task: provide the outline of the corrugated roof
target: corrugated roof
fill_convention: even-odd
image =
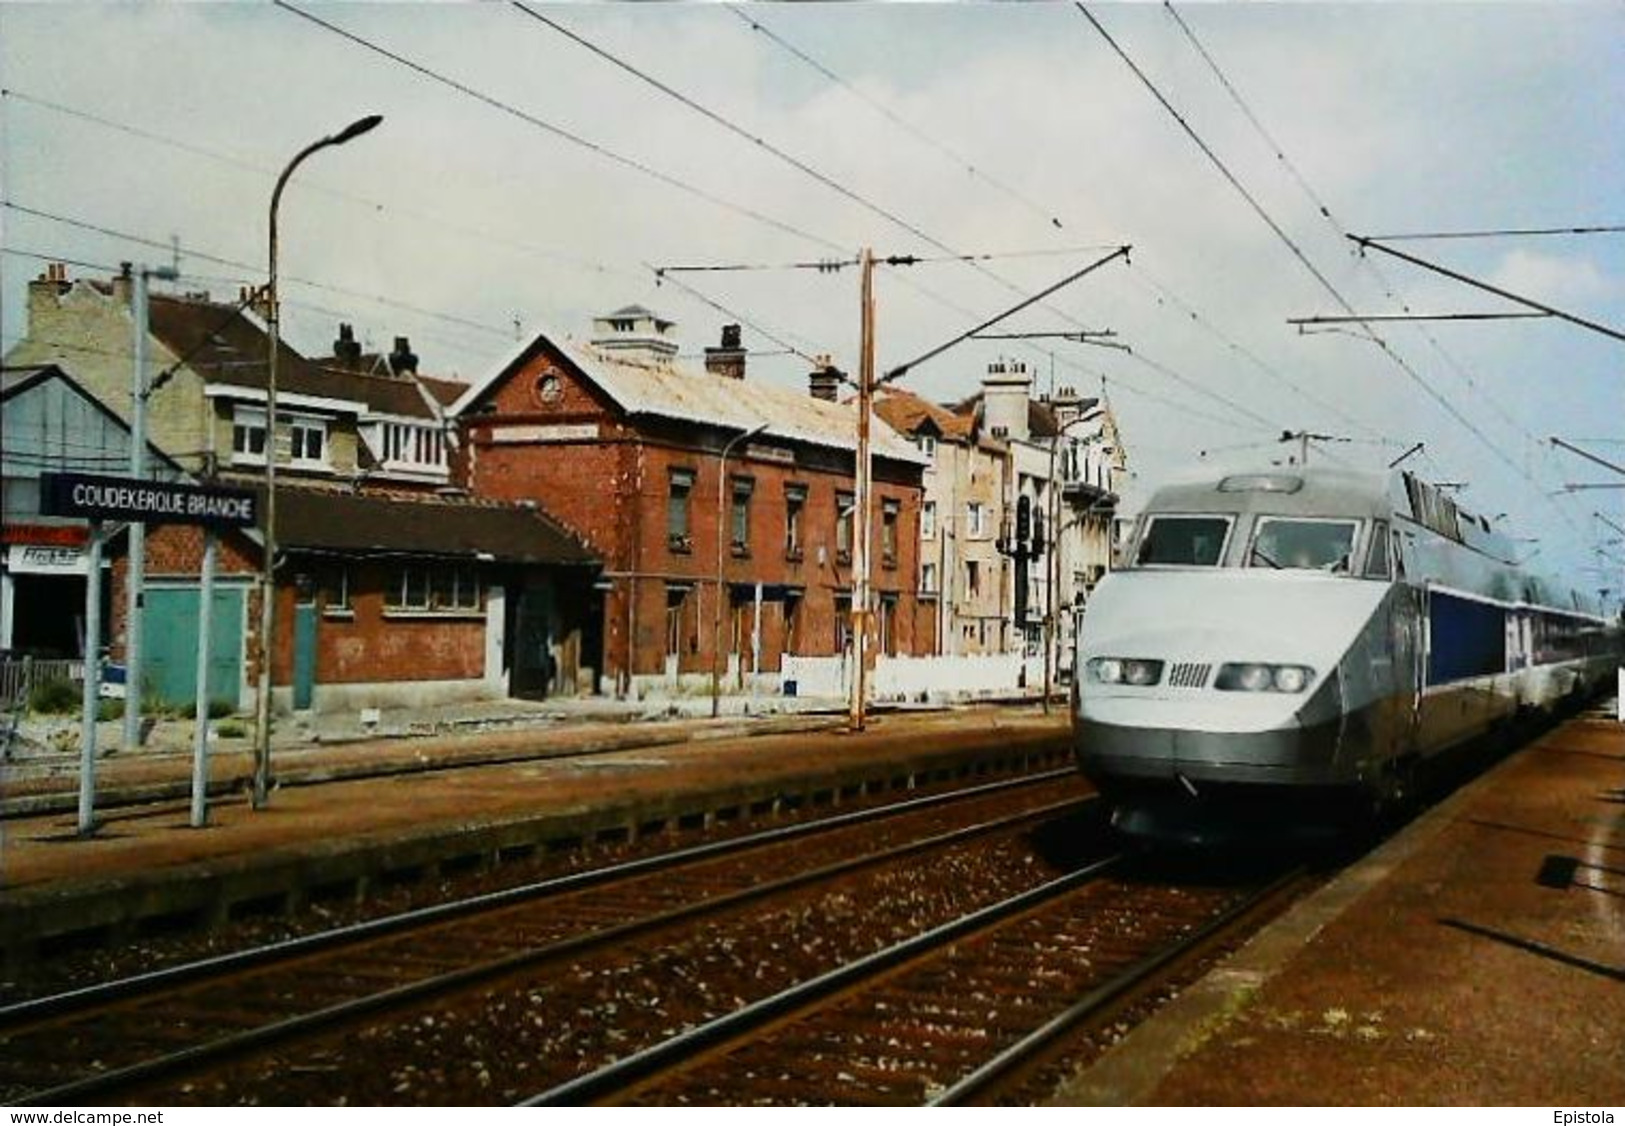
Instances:
[[[463,412],[540,345],[553,348],[629,415],[646,415],[747,431],[765,425],[764,439],[776,438],[841,450],[856,450],[857,411],[851,403],[834,403],[756,380],[735,380],[704,371],[634,357],[540,333],[504,359],[456,402],[452,413]],[[878,420],[871,437],[873,455],[915,464],[928,462],[917,449],[882,420]]]
[[[277,538],[284,547],[348,552],[477,557],[485,554],[497,561],[582,566],[599,562],[587,546],[539,509],[467,499],[352,492],[279,486],[277,493]]]

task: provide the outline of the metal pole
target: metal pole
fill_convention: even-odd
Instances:
[[[143,666],[143,620],[145,573],[145,523],[138,520],[130,523],[127,530],[128,541],[125,640],[125,708],[123,716],[123,750],[133,751],[140,746]],[[139,264],[133,271],[132,304],[133,334],[132,404],[129,467],[130,477],[140,480],[145,476],[148,307],[148,270]]]
[[[192,828],[203,828],[207,823],[208,749],[209,727],[209,667],[211,654],[212,602],[217,550],[217,535],[213,528],[205,528],[198,625],[198,651],[196,667],[196,694],[191,813],[190,824]]]
[[[864,729],[867,686],[868,627],[870,591],[869,571],[870,477],[870,419],[874,374],[874,355],[873,252],[866,247],[862,252],[861,335],[858,408],[858,437],[855,466],[853,561],[854,589],[851,609],[854,658],[855,662],[849,708],[849,730],[859,731]]]
[[[100,521],[92,520],[89,527],[85,616],[85,657],[78,821],[78,834],[83,837],[93,834],[96,827],[94,810],[98,715],[100,691],[102,525]]]

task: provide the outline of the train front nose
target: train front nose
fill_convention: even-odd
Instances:
[[[1302,696],[1195,689],[1182,698],[1175,689],[1132,697],[1090,694],[1088,686],[1081,687],[1076,749],[1080,770],[1107,789],[1135,783],[1175,785],[1195,794],[1214,786],[1285,785],[1321,785],[1330,781],[1336,770],[1339,732],[1336,672],[1323,677],[1317,689]]]

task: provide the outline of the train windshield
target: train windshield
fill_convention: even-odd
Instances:
[[[1149,518],[1135,561],[1137,565],[1218,566],[1231,526],[1231,518],[1226,516],[1187,516],[1157,515]]]
[[[1248,566],[1275,569],[1306,569],[1345,573],[1350,569],[1354,542],[1358,528],[1358,521],[1263,517],[1258,520],[1251,550],[1248,555]]]

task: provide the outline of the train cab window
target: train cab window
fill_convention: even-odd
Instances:
[[[1263,517],[1257,521],[1252,547],[1248,555],[1248,566],[1275,569],[1303,569],[1342,573],[1349,573],[1358,521]]]
[[[1373,525],[1364,573],[1366,577],[1386,580],[1391,577],[1390,549],[1388,524],[1387,520],[1375,520]]]
[[[1188,516],[1156,515],[1148,518],[1135,559],[1135,565],[1218,566],[1234,519],[1227,516]]]

